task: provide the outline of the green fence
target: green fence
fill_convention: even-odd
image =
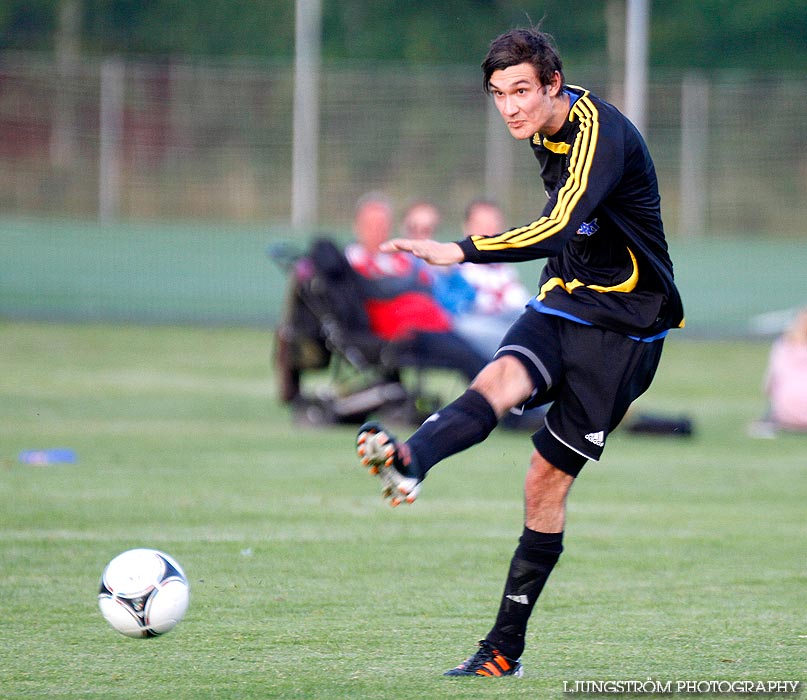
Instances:
[[[5,317],[59,320],[270,325],[276,320],[285,287],[285,274],[264,254],[268,243],[278,235],[264,228],[235,226],[122,224],[103,226],[94,223],[25,221],[4,221],[0,234],[4,256],[0,267],[0,311]]]
[[[101,225],[91,222],[30,220],[0,221],[0,313],[4,318],[100,322],[222,324],[272,327],[278,319],[287,284],[286,273],[266,255],[267,246],[280,240],[305,245],[278,228],[230,225],[130,224]],[[807,246],[803,240],[760,237],[672,240],[670,244],[687,310],[687,335],[736,336],[753,332],[761,315],[770,314],[775,328],[778,313],[807,304]],[[527,287],[535,288],[540,262],[518,266]]]

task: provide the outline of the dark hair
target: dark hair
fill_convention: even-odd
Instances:
[[[493,72],[523,63],[530,63],[534,68],[541,85],[549,85],[556,70],[560,75],[561,81],[565,82],[561,60],[551,36],[534,28],[529,29],[514,29],[500,35],[491,42],[486,56],[482,63],[483,79],[483,88],[486,93],[490,92],[489,82]]]

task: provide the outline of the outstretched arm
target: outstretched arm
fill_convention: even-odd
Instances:
[[[451,242],[444,243],[429,239],[398,239],[386,240],[380,247],[381,251],[389,253],[399,251],[408,252],[430,264],[447,266],[462,262],[465,258],[463,251],[457,243]]]

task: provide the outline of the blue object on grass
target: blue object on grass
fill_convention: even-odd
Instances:
[[[76,454],[72,449],[64,448],[57,448],[55,449],[33,450],[22,451],[19,455],[19,462],[27,464],[43,466],[62,463],[74,463],[78,460]]]

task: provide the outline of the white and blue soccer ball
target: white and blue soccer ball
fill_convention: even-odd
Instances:
[[[189,584],[182,568],[172,557],[158,550],[140,548],[125,551],[111,560],[103,571],[98,597],[99,607],[104,617],[113,628],[125,636],[137,638],[159,636],[172,630],[184,617],[189,601]]]

